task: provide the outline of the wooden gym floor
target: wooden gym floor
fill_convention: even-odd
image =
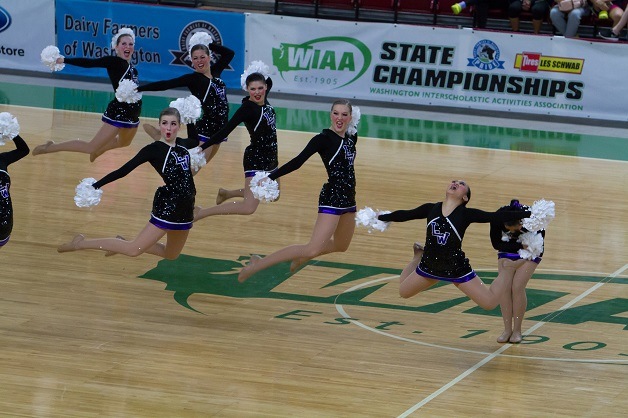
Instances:
[[[421,203],[441,200],[451,179],[464,179],[472,186],[471,206],[492,211],[516,197],[527,204],[541,198],[555,201],[557,215],[547,232],[545,257],[528,286],[528,310],[523,329],[529,334],[521,345],[498,344],[495,340],[503,328],[499,311],[483,312],[452,285],[437,287],[406,301],[397,296],[397,275],[410,258],[412,242],[424,239],[425,221],[394,224],[382,234],[358,229],[348,252],[320,257],[291,277],[283,264],[237,284],[237,268],[252,254],[267,254],[289,244],[307,242],[315,219],[318,193],[325,178],[321,160],[313,157],[302,169],[282,179],[282,198],[276,203],[262,204],[252,216],[218,216],[196,223],[180,259],[163,262],[152,256],[105,258],[101,251],[58,254],[55,247],[80,232],[89,237],[135,236],[148,220],[153,194],[161,180],[148,164],[105,188],[101,205],[86,210],[73,204],[74,188],[83,177],[99,178],[127,161],[150,139],[141,131],[130,147],[109,152],[92,164],[84,154],[60,153],[26,158],[9,167],[16,221],[10,242],[0,250],[2,262],[0,309],[0,415],[46,417],[386,417],[407,416],[464,417],[523,416],[528,417],[623,416],[628,408],[628,217],[628,145],[622,131],[546,124],[534,131],[499,120],[460,120],[460,116],[418,114],[363,108],[364,127],[357,155],[358,206],[389,210],[415,207]],[[90,139],[100,125],[100,113],[64,110],[44,104],[5,100],[0,109],[18,116],[23,136],[31,148],[47,140]],[[243,184],[241,157],[248,138],[241,126],[196,178],[199,205],[212,205],[218,187],[239,188]],[[279,133],[281,163],[296,155],[314,133],[327,126],[326,103],[312,116],[307,105],[284,100],[277,117],[292,120]],[[488,236],[488,224],[469,227],[463,246],[475,269],[488,283],[495,277],[496,257]],[[97,99],[94,107],[104,108],[104,101]],[[92,96],[76,99],[81,106]]]

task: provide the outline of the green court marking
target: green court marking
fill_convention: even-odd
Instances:
[[[383,138],[416,142],[529,152],[594,158],[623,161],[628,161],[628,141],[624,138],[547,131],[466,124],[363,114],[360,121],[359,135],[364,137]],[[5,104],[87,112],[102,113],[106,103],[114,97],[112,92],[107,92],[56,87],[0,83],[0,103]],[[317,132],[329,123],[328,111],[309,110],[275,107],[277,115],[277,128],[305,132]],[[156,118],[161,110],[167,106],[174,96],[152,96],[144,95],[142,116]],[[241,96],[231,95],[231,115],[238,108]]]

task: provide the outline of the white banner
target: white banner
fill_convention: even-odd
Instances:
[[[246,59],[245,68],[252,60],[262,60],[274,70],[272,90],[280,92],[437,106],[624,121],[628,121],[628,98],[622,92],[628,70],[627,45],[555,37],[460,29],[308,19],[260,14],[248,14],[245,21]]]
[[[40,53],[46,46],[55,44],[55,17],[54,0],[0,0],[0,68],[30,70],[44,72],[50,72],[40,61]]]

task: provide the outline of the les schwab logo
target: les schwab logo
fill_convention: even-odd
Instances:
[[[540,53],[532,52],[523,52],[516,55],[514,66],[516,68],[523,72],[552,72],[572,74],[581,74],[584,66],[584,59],[549,56],[545,56]]]

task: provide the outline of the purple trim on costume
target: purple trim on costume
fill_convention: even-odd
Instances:
[[[422,271],[418,265],[415,272],[420,276],[424,277],[437,280],[450,282],[455,283],[464,283],[469,281],[476,277],[476,274],[474,270],[461,277],[455,278],[449,278],[438,276],[433,275],[429,273]]]
[[[506,258],[510,260],[515,261],[521,259],[522,259],[518,253],[498,252],[498,259]],[[542,259],[541,257],[534,257],[536,258],[529,260],[539,264]]]
[[[254,177],[256,173],[261,172],[266,170],[247,170],[243,173],[245,174],[245,178]],[[275,168],[269,171],[266,172],[269,173],[269,174],[274,172],[278,169],[277,168],[276,166]]]
[[[337,208],[326,206],[319,206],[318,211],[318,213],[322,213],[336,215],[341,215],[347,213],[355,213],[356,211],[356,207],[354,206],[347,208]]]
[[[139,126],[139,120],[136,122],[127,122],[117,121],[109,118],[103,115],[101,119],[103,122],[111,125],[118,128],[135,128]]]
[[[198,133],[199,141],[204,143],[204,142],[208,141],[211,137],[210,136],[206,136]],[[227,142],[228,138],[229,137],[225,137],[225,138],[221,140],[221,144],[223,142]]]
[[[161,219],[157,218],[151,214],[150,223],[161,229],[172,230],[188,230],[192,228],[193,223],[191,222],[180,223],[176,223],[165,221]]]
[[[4,246],[9,241],[10,237],[10,235],[8,236],[4,239],[0,240],[0,247]]]

